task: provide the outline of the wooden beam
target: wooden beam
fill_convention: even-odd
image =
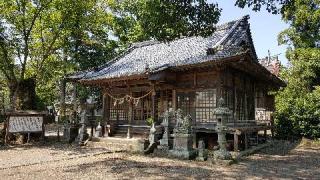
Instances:
[[[155,122],[156,118],[155,120],[156,117],[156,113],[155,104],[156,98],[155,100],[156,97],[156,93],[155,86],[156,85],[152,84],[152,88],[153,90],[152,95],[151,99],[152,97],[152,118],[153,118]]]
[[[244,139],[245,143],[245,149],[248,149],[248,140],[247,133],[244,133],[244,137],[245,141]]]
[[[172,106],[173,110],[177,110],[177,100],[176,91],[174,88],[172,91]]]
[[[103,112],[102,117],[102,126],[104,127],[103,129],[103,133],[102,131],[103,136],[109,136],[108,131],[106,128],[109,123],[109,114],[110,108],[109,110],[109,105],[108,101],[109,97],[107,94],[103,93],[102,102],[102,110],[103,108],[102,114]]]
[[[134,118],[133,114],[134,116],[133,109],[133,103],[131,100],[129,103],[128,101],[129,106],[128,115],[128,121],[127,134],[127,138],[132,138],[131,126]],[[130,91],[130,95],[132,96],[132,92],[129,90]]]

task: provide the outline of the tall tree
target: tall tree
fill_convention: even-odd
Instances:
[[[30,78],[39,83],[37,90],[45,93],[41,94],[45,96],[55,83],[51,79],[57,79],[78,64],[82,65],[80,55],[86,51],[92,56],[97,54],[101,55],[100,59],[105,58],[112,53],[107,43],[108,33],[108,29],[104,23],[103,19],[107,13],[107,9],[99,5],[98,0],[89,0],[87,1],[77,0],[0,0],[0,17],[2,25],[0,31],[0,57],[4,60],[0,62],[1,71],[5,75],[10,91],[11,102],[13,110],[18,103],[18,108],[23,108],[25,89],[22,84],[30,85]],[[69,61],[64,61],[63,55]],[[96,61],[95,65],[100,63]],[[53,94],[52,90],[49,94]]]
[[[24,82],[34,76],[36,77],[41,70],[46,60],[50,58],[51,54],[57,49],[56,42],[59,36],[63,21],[58,24],[47,24],[42,20],[52,16],[51,20],[55,19],[55,13],[47,10],[52,9],[53,5],[53,0],[49,0],[27,1],[29,0],[6,1],[2,0],[0,3],[0,8],[1,12],[0,16],[2,24],[1,33],[0,31],[1,57],[2,61],[1,66],[2,73],[6,76],[8,86],[10,90],[10,96],[12,108],[16,109],[16,100],[20,99],[22,103],[24,102],[23,97],[23,86]],[[36,71],[28,76],[27,75],[27,70],[29,66],[33,66]]]
[[[218,4],[210,3],[206,0],[125,0],[120,3],[116,0],[109,0],[108,3],[111,10],[116,15],[114,18],[115,25],[113,31],[115,35],[125,42],[129,41],[130,42],[145,40],[150,38],[162,41],[168,41],[183,36],[190,36],[197,35],[208,36],[214,32],[214,26],[219,20],[221,10],[218,6]]]
[[[167,0],[163,1],[157,0],[126,0],[121,2],[113,0],[0,0],[0,59],[0,70],[5,76],[10,92],[12,108],[16,108],[17,100],[23,100],[24,95],[23,84],[30,84],[28,79],[33,78],[37,83],[37,93],[47,102],[53,101],[55,92],[56,81],[69,71],[95,67],[109,60],[132,42],[151,39],[164,40],[170,40],[181,36],[200,35],[208,35],[214,31],[213,25],[218,21],[220,10],[216,4],[209,3],[205,0]]]

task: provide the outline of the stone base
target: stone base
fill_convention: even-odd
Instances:
[[[216,164],[220,166],[228,166],[233,164],[234,162],[234,160],[223,160],[215,159],[215,160],[211,162],[214,164]]]
[[[225,151],[217,150],[219,151],[215,151],[214,154],[214,159],[217,160],[232,160],[232,157],[230,153],[231,152]]]
[[[130,151],[134,153],[143,153],[146,146],[146,144],[145,140],[141,139],[139,139],[135,141],[132,143],[132,146],[130,146]]]
[[[198,152],[198,156],[197,156],[196,160],[201,161],[206,161],[208,159],[208,155],[209,154],[205,153]]]
[[[64,140],[70,143],[74,141],[77,138],[79,129],[78,127],[68,126],[70,127],[65,127],[64,130],[63,136]]]
[[[191,149],[193,150],[169,150],[169,157],[173,157],[175,158],[189,160],[194,159],[197,155],[197,150]]]
[[[198,161],[207,161],[208,158],[204,157],[199,157],[199,156],[195,159]]]
[[[157,148],[156,150],[155,148],[154,154],[157,156],[164,157],[168,156],[169,150],[169,146],[161,145],[160,144]]]

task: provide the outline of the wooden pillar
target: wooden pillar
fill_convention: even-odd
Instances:
[[[132,138],[132,131],[131,133],[132,127],[131,127],[133,120],[133,102],[129,101],[131,102],[127,102],[129,103],[128,118],[128,122],[127,133],[127,138]],[[129,94],[132,95],[132,93]]]
[[[232,76],[233,80],[232,78],[233,83],[232,81],[233,85],[233,115],[234,127],[236,123],[236,115],[237,101],[236,88],[235,79],[235,75],[236,74],[232,73]]]
[[[234,136],[234,150],[236,153],[239,149],[239,137],[237,133],[235,131]]]
[[[248,109],[247,94],[247,80],[248,79],[244,78],[244,108],[243,106],[244,110],[244,120],[249,120],[248,117]]]
[[[164,105],[164,100],[163,99],[165,95],[166,94],[162,91],[161,90],[159,96],[161,97],[159,98],[160,102],[159,101],[160,107],[158,107],[158,118],[160,114],[161,115],[166,109],[163,108],[165,108]]]
[[[244,135],[244,139],[245,143],[244,141],[245,145],[245,149],[248,149],[248,141],[247,132],[245,132]]]
[[[259,143],[259,131],[255,132],[257,133],[256,136],[257,146]]]
[[[222,78],[223,74],[222,76],[222,72],[220,69],[218,72],[217,90],[217,97],[216,101],[218,102],[221,97],[223,96],[222,91],[223,82]]]
[[[110,105],[109,100],[109,96],[105,93],[104,92],[102,99],[103,97],[103,102],[102,100],[103,106],[102,123],[103,129],[103,133],[102,131],[103,136],[104,136],[108,137],[111,130],[108,127],[109,124],[110,126],[110,118],[109,120],[110,116],[109,116],[110,111],[109,107]]]
[[[72,111],[73,111],[72,114],[72,120],[75,121],[76,121],[77,115],[77,107],[78,109],[77,100],[77,87],[76,83],[73,83],[72,99],[73,108]]]
[[[66,88],[66,83],[65,79],[62,79],[60,82],[60,110],[59,114],[60,112],[60,117],[64,117],[66,112],[65,105]]]
[[[156,106],[155,108],[156,104],[156,93],[155,86],[153,83],[152,88],[153,88],[152,92],[153,90],[152,94],[152,98],[151,96],[152,100],[152,117],[155,123],[156,121]]]
[[[174,88],[172,91],[172,106],[173,110],[177,110],[177,98],[176,91]]]

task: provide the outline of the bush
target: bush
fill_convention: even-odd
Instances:
[[[284,139],[289,139],[296,136],[301,136],[313,139],[320,138],[320,87],[316,87],[313,91],[302,96],[294,98],[285,97],[285,91],[280,92],[278,96],[277,107],[277,111],[275,115],[275,131],[277,136]]]

